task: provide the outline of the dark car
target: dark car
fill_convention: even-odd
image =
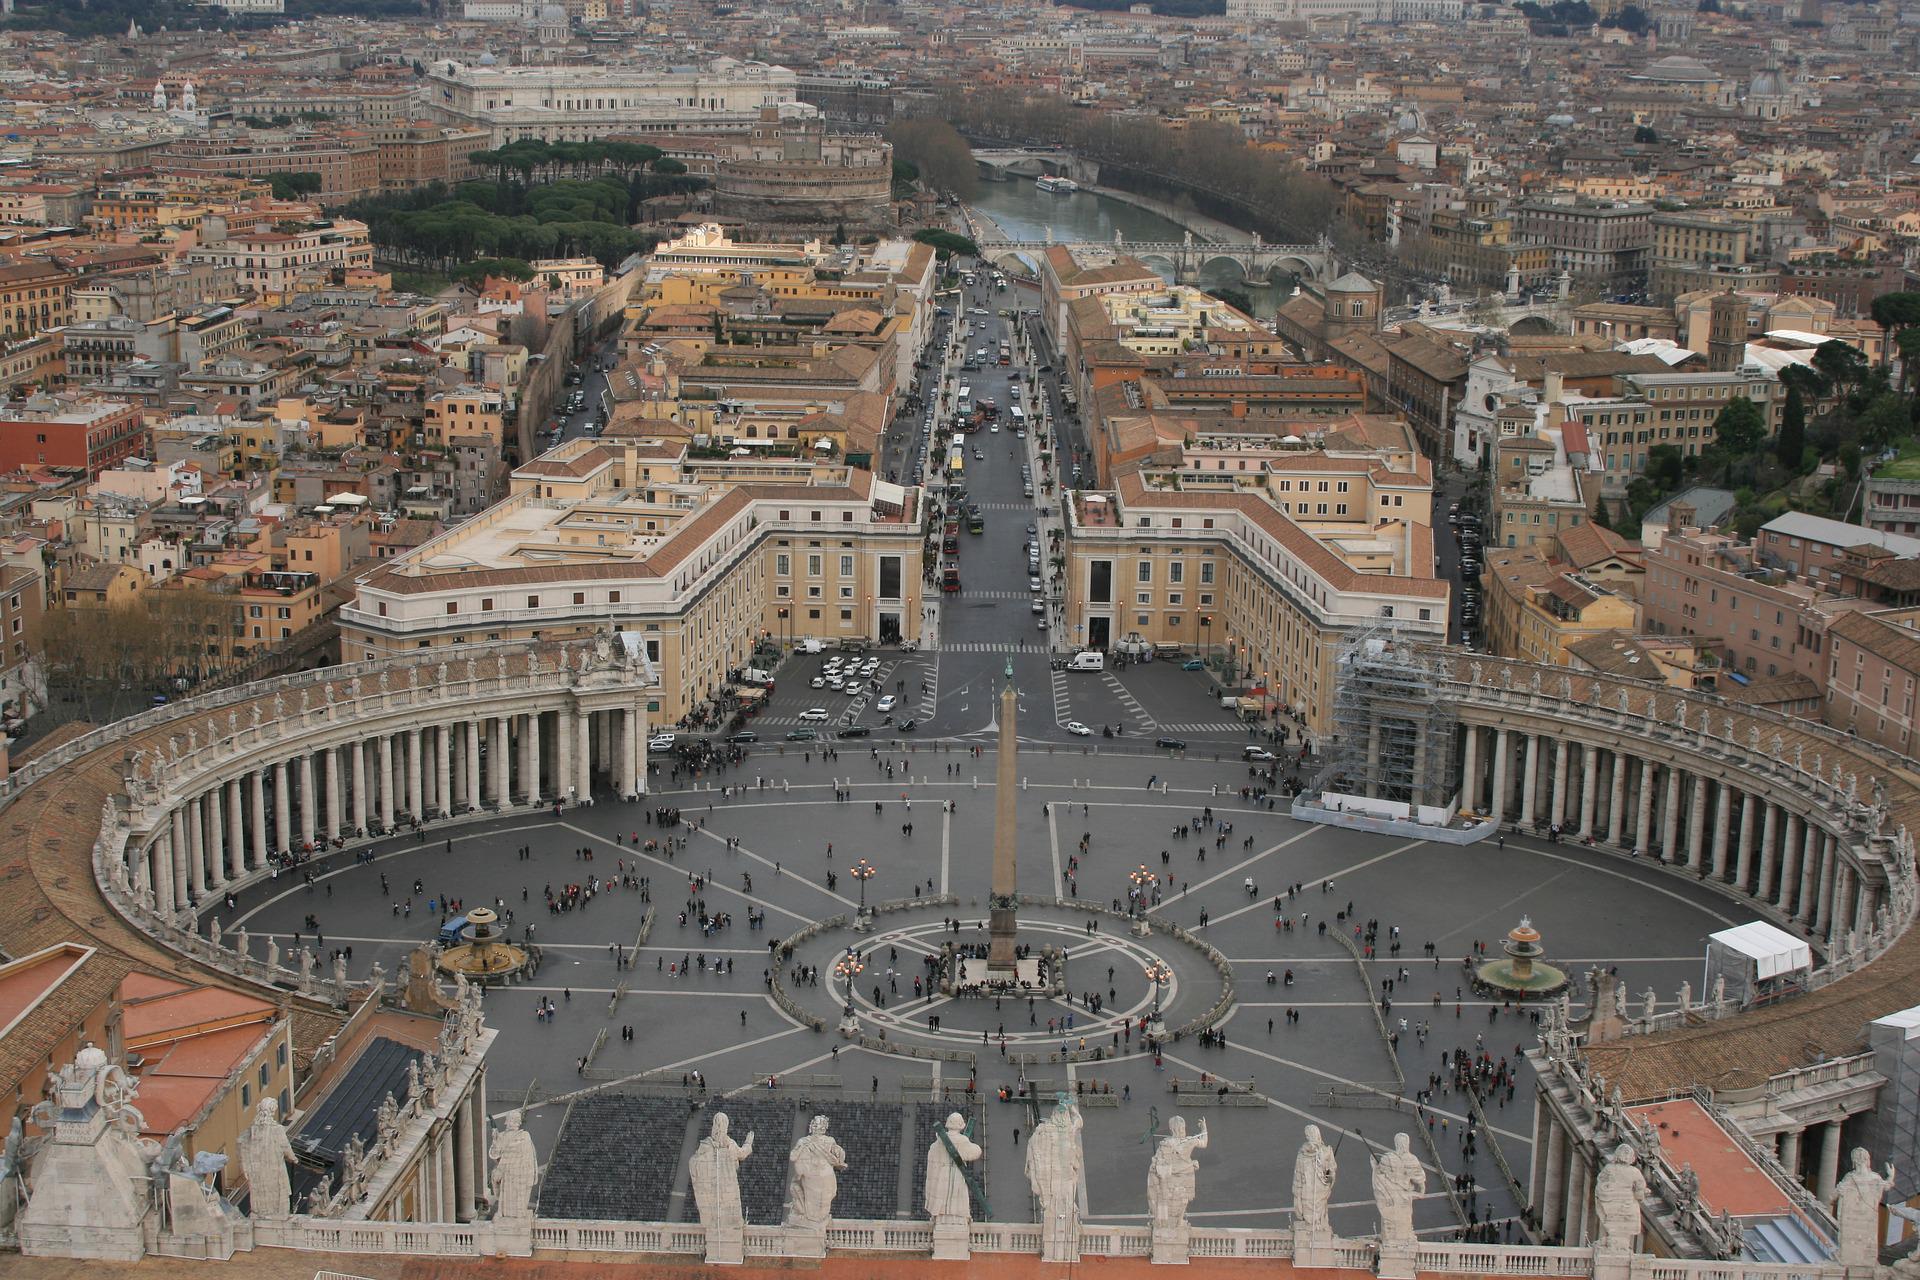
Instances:
[[[818,734],[812,728],[797,728],[788,731],[784,736],[786,741],[795,742],[817,740]]]
[[[869,737],[872,731],[869,726],[859,725],[852,725],[838,731],[837,736],[843,739]]]
[[[910,718],[900,723],[896,728],[900,732],[912,732],[917,728],[918,722],[916,718]]]
[[[753,731],[739,731],[728,736],[727,741],[734,744],[746,744],[758,742],[758,734]]]
[[[1156,748],[1174,750],[1184,750],[1188,745],[1185,740],[1166,736],[1156,738],[1155,743]]]

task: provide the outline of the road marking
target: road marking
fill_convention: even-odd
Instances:
[[[644,1069],[628,1076],[551,1097],[528,1105],[525,1111],[557,1104],[563,1104],[638,1080],[649,1075],[677,1069],[791,1036],[809,1028],[797,1025],[781,1031],[741,1043],[735,1044],[657,1067]],[[508,1108],[494,1115],[504,1115]]]
[[[1064,725],[1071,717],[1071,707],[1067,681],[1064,672],[1051,669],[1050,674],[1054,706],[1054,721],[1057,726]]]
[[[728,894],[759,906],[765,910],[777,911],[796,920],[809,921],[815,918],[778,905],[741,890],[711,880],[706,883],[706,892]],[[690,878],[693,869],[678,867],[671,861],[629,846],[615,845],[618,854],[637,860],[644,859],[679,876]],[[606,843],[603,836],[569,822],[558,824],[604,847]],[[845,903],[838,894],[828,894]],[[810,882],[796,878],[796,882],[805,884]]]
[[[742,844],[731,845],[731,850],[759,863],[769,872],[774,873],[776,879],[786,879],[786,870],[783,865],[777,873],[774,862],[752,851]],[[850,908],[857,908],[857,902],[802,877],[794,876],[794,881],[824,894]],[[695,828],[695,834],[703,836],[727,846],[727,838],[704,827]]]
[[[1201,889],[1301,840],[1314,833],[1314,827],[1300,832],[1277,844],[1271,846],[1183,890],[1178,894],[1167,897],[1164,902],[1155,906],[1166,905],[1197,890]]]
[[[1414,840],[1389,851],[1340,870],[1335,875],[1344,876],[1427,844],[1426,840]],[[1215,916],[1210,916],[1208,927],[1256,910],[1271,910],[1271,903],[1263,900],[1258,900],[1241,908]],[[1322,880],[1330,880],[1333,876],[1325,876]]]
[[[1050,804],[1045,804],[1053,874],[1053,892],[1064,895],[1065,885],[1063,877],[1055,815]]]

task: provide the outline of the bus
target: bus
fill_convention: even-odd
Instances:
[[[957,519],[946,522],[943,531],[943,552],[950,555],[958,554],[959,549],[959,535],[960,527]]]
[[[965,450],[963,445],[956,444],[951,447],[947,462],[947,471],[954,476],[960,476],[964,471],[964,460]]]
[[[967,519],[967,529],[970,534],[983,534],[985,523],[984,518],[978,509],[969,511]]]
[[[944,563],[942,577],[941,588],[943,592],[954,593],[960,591],[959,563],[953,560],[949,560]]]

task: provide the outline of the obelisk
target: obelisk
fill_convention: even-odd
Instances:
[[[1017,984],[1018,968],[1015,952],[1017,929],[1016,906],[1017,882],[1016,819],[1016,696],[1010,658],[1005,669],[1006,682],[1001,695],[997,768],[995,838],[991,882],[987,978],[990,985]]]

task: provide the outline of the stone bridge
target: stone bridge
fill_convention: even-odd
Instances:
[[[1241,279],[1260,281],[1288,275],[1311,280],[1331,279],[1337,266],[1331,245],[1325,240],[1309,244],[1271,244],[1254,235],[1245,239],[1207,240],[1189,233],[1176,242],[1125,241],[1118,232],[1112,244],[1064,244],[1071,251],[1106,249],[1136,257],[1155,269],[1170,272],[1177,283],[1194,283],[1211,267],[1217,274],[1221,265],[1232,267]],[[984,257],[998,264],[1024,268],[1062,241],[1012,241],[990,230],[977,239]]]
[[[1064,176],[1084,185],[1093,185],[1099,182],[1100,168],[1099,163],[1062,151],[1014,150],[975,150],[972,155],[978,166],[981,179],[985,181],[1008,181],[1046,176]]]

